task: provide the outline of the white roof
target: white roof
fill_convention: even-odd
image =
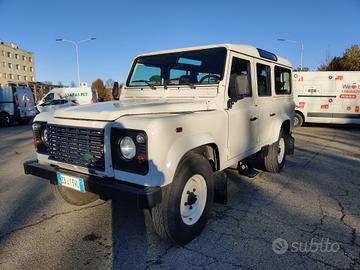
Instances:
[[[248,55],[254,57],[266,60],[267,61],[274,62],[276,62],[271,60],[263,58],[260,56],[258,51],[256,47],[250,45],[242,44],[229,44],[226,43],[222,44],[216,44],[212,45],[198,46],[183,48],[166,50],[154,52],[145,53],[138,56],[145,56],[159,54],[171,53],[183,51],[188,51],[206,49],[212,48],[223,47],[227,48],[229,50]],[[286,59],[282,57],[277,56],[278,60],[276,63],[277,63],[290,67],[292,66],[289,60]]]

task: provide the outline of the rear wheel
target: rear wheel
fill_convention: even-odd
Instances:
[[[294,126],[296,127],[300,127],[302,126],[304,121],[302,115],[298,113],[295,113],[294,122]]]
[[[199,235],[205,226],[208,218],[213,200],[214,192],[213,172],[209,162],[205,157],[197,154],[192,154],[185,158],[180,164],[177,170],[174,178],[172,184],[164,188],[163,198],[162,202],[151,210],[154,227],[157,233],[164,239],[180,245],[188,243]]]
[[[50,188],[55,197],[61,200],[63,200],[72,205],[81,206],[88,204],[95,201],[99,199],[99,196],[96,194],[88,192],[83,193],[69,188],[50,184]]]
[[[13,117],[12,118],[9,114],[5,113],[2,113],[0,117],[1,117],[1,125],[5,127],[11,126],[13,123],[14,122]]]
[[[278,141],[277,141],[268,147],[267,151],[264,156],[264,164],[266,169],[270,172],[278,173],[283,167],[285,162],[286,156],[286,150],[285,135],[284,130],[281,130],[279,136]]]

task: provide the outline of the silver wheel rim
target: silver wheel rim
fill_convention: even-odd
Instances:
[[[278,145],[278,153],[277,160],[278,158],[278,163],[281,164],[284,158],[285,150],[285,143],[284,138],[280,138]]]
[[[189,178],[183,190],[181,198],[180,207],[180,211],[181,217],[183,221],[186,225],[192,225],[196,223],[200,218],[205,208],[207,197],[207,187],[206,182],[204,177],[198,174],[196,174]]]
[[[294,126],[298,126],[299,122],[299,120],[297,116],[295,116],[294,121]]]

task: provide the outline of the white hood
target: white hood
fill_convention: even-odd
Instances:
[[[114,121],[120,117],[127,115],[156,114],[161,113],[175,113],[213,110],[217,107],[212,103],[207,101],[173,101],[165,100],[167,101],[141,100],[126,100],[124,101],[115,101],[99,103],[77,106],[55,111],[54,116],[57,118],[62,118],[107,121]]]

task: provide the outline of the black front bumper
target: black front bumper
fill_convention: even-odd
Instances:
[[[43,178],[48,179],[52,185],[57,185],[57,171],[81,178],[84,180],[85,190],[99,195],[102,199],[110,199],[123,198],[136,199],[138,208],[142,209],[151,208],[161,202],[162,198],[162,192],[160,187],[147,187],[116,180],[114,178],[106,177],[102,177],[84,174],[62,169],[48,165],[39,164],[37,160],[32,160],[24,162],[24,168],[25,174],[29,174]]]

